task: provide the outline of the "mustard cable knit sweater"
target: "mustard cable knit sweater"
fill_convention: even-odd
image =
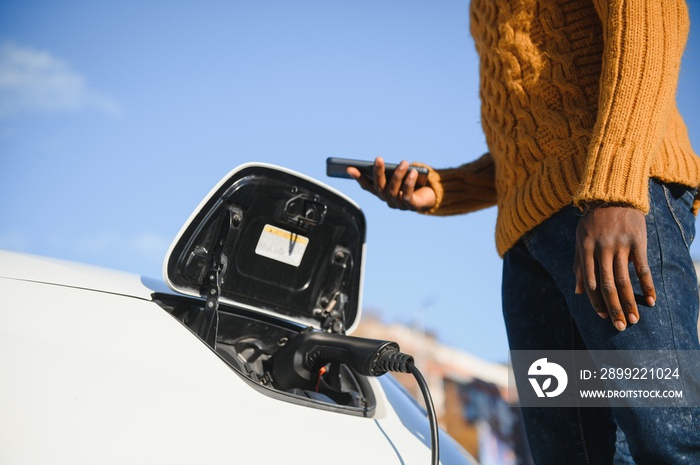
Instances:
[[[565,206],[597,200],[625,204],[648,212],[648,182],[650,178],[692,186],[700,186],[700,159],[693,153],[685,125],[674,102],[680,63],[689,28],[687,5],[681,0],[471,0],[471,30],[480,59],[482,123],[490,153],[473,162],[453,169],[431,169],[428,182],[437,194],[437,205],[426,213],[436,215],[454,215],[497,205],[496,246],[502,256],[522,235]]]

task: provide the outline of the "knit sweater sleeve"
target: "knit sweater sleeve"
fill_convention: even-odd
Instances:
[[[681,0],[593,0],[603,25],[604,46],[597,119],[593,132],[579,190],[573,200],[579,205],[595,200],[626,204],[647,212],[649,207],[647,188],[653,158],[658,149],[662,134],[673,110],[681,57],[689,29],[688,6]]]
[[[430,215],[446,216],[467,213],[496,205],[495,170],[494,161],[490,153],[486,153],[477,160],[460,166],[456,168],[437,169],[418,163],[413,164],[429,168],[428,184],[436,192],[436,205],[428,211],[421,212]]]

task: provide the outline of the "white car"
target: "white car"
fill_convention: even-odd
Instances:
[[[435,457],[427,415],[385,371],[412,364],[409,355],[399,353],[396,343],[347,337],[359,322],[366,220],[357,205],[342,194],[308,177],[272,165],[246,164],[229,173],[199,206],[173,243],[164,264],[164,283],[110,270],[10,252],[0,252],[0,463],[7,464],[328,464],[428,465]],[[474,459],[442,431],[439,448],[443,465],[475,464]]]

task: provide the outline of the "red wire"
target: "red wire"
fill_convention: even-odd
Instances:
[[[327,370],[325,366],[319,369],[318,377],[316,385],[316,392],[319,392],[319,389],[322,376],[327,372]]]

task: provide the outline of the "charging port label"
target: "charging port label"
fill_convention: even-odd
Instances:
[[[255,250],[256,254],[284,263],[297,267],[299,266],[301,262],[309,242],[308,238],[286,230],[267,224],[263,229],[259,239]]]

